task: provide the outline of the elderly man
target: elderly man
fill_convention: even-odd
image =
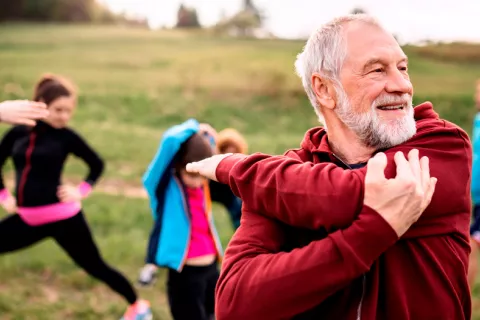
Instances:
[[[296,66],[307,93],[318,115],[324,121],[325,129],[315,128],[308,131],[300,149],[288,151],[285,157],[273,157],[264,155],[216,157],[200,163],[191,165],[189,169],[231,185],[233,191],[244,200],[242,223],[229,245],[217,288],[217,310],[219,319],[390,319],[471,319],[471,302],[467,280],[469,245],[471,145],[467,134],[455,125],[438,118],[429,102],[412,108],[413,89],[408,76],[407,58],[394,38],[373,19],[363,14],[338,18],[325,25],[312,35],[298,59]],[[370,208],[381,214],[387,203],[372,208],[366,201],[372,192],[365,181],[366,169],[364,165],[377,151],[383,151],[389,160],[384,173],[388,179],[404,173],[393,165],[394,158],[398,162],[398,151],[407,152],[415,148],[430,159],[431,172],[438,180],[432,201],[420,218],[405,234],[398,232],[394,241],[386,235],[393,225],[373,221],[374,214],[364,212]]]

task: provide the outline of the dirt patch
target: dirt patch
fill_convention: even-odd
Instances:
[[[102,179],[95,188],[95,191],[98,192],[111,195],[122,196],[130,198],[143,198],[141,199],[147,198],[147,194],[143,186],[133,184],[122,180],[116,179]]]
[[[59,295],[56,288],[44,285],[44,286],[41,287],[41,289],[46,299],[49,303],[54,303],[58,301],[59,297]]]

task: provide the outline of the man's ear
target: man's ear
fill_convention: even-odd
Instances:
[[[336,92],[333,85],[331,81],[322,77],[322,76],[317,73],[313,73],[311,81],[312,81],[312,86],[318,101],[321,106],[330,109],[334,109],[336,105],[336,101],[335,96],[336,96]]]

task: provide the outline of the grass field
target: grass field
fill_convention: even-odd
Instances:
[[[125,197],[122,193],[140,186],[140,178],[154,153],[162,133],[168,127],[192,117],[209,122],[219,129],[234,126],[247,136],[251,152],[282,153],[287,149],[298,146],[305,130],[317,124],[314,114],[293,71],[293,62],[304,43],[300,41],[217,39],[198,33],[136,30],[109,27],[17,25],[0,25],[0,100],[31,97],[33,83],[44,72],[62,73],[73,79],[80,88],[80,101],[73,127],[86,137],[107,161],[106,176],[93,196],[85,201],[85,210],[106,259],[134,280],[143,260],[151,219],[146,199]],[[78,270],[52,242],[48,241],[29,250],[0,258],[0,319],[116,319],[122,314],[124,305],[119,297]],[[404,48],[411,61],[410,72],[416,90],[415,101],[431,100],[441,115],[470,131],[473,114],[473,83],[480,74],[480,46],[457,45],[448,47]],[[169,319],[161,279],[153,289],[141,289],[140,293],[152,300],[157,319]],[[215,206],[215,215],[225,246],[233,232],[223,208]],[[81,163],[72,158],[66,169],[68,179],[79,181],[86,170]],[[114,188],[120,195],[107,195],[100,192]]]

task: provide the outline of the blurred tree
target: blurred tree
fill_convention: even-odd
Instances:
[[[255,31],[262,27],[264,19],[264,15],[260,11],[254,4],[252,0],[243,0],[243,8],[233,16],[229,18],[224,18],[219,21],[215,27],[215,31],[219,33],[227,33],[233,35],[245,37],[246,36],[250,37],[254,35]]]
[[[195,8],[188,8],[184,5],[182,3],[179,7],[177,14],[177,21],[176,28],[201,28],[198,18],[198,16]]]
[[[144,19],[136,19],[128,18],[122,14],[115,14],[102,4],[96,0],[0,0],[0,21],[27,21],[70,22],[83,22],[106,23],[118,23],[140,25],[148,25]]]
[[[350,13],[353,14],[365,14],[367,13],[364,9],[359,7],[354,7],[356,8],[352,9]]]

